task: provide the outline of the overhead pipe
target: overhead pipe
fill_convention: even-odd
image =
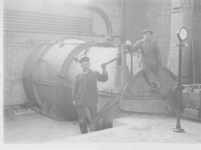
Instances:
[[[63,5],[70,7],[68,6],[72,7],[81,8],[89,10],[95,12],[100,15],[103,19],[105,23],[107,29],[107,33],[108,39],[112,40],[112,25],[108,16],[103,10],[96,6],[89,4],[82,3],[78,3],[72,2],[74,3],[66,3]]]

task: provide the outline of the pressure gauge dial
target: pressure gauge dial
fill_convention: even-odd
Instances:
[[[187,29],[184,27],[182,27],[177,33],[177,38],[178,36],[179,40],[183,41],[187,39],[188,33]]]

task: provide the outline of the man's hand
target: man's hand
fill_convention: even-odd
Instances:
[[[125,44],[125,46],[129,46],[130,45],[131,47],[131,41],[127,40]]]
[[[101,66],[101,67],[104,71],[106,68],[106,63],[103,63]]]
[[[73,101],[73,105],[76,106],[76,101]]]
[[[103,69],[103,74],[107,74],[106,67],[106,63],[104,63],[101,65],[102,71]]]
[[[131,41],[127,40],[125,44],[126,51],[129,53],[131,53]]]

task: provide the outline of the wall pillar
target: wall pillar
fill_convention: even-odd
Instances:
[[[167,67],[169,69],[176,75],[178,75],[179,59],[179,47],[176,45],[180,42],[179,41],[176,34],[177,34],[177,31],[182,27],[186,27],[188,31],[188,37],[186,41],[185,42],[188,46],[182,48],[182,73],[181,72],[182,79],[182,83],[184,84],[191,83],[192,81],[192,71],[191,66],[192,62],[191,57],[191,47],[192,35],[192,31],[193,25],[192,27],[193,15],[193,1],[191,0],[172,0],[171,3],[171,38],[169,54],[168,58]]]

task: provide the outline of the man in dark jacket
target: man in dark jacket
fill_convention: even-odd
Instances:
[[[98,91],[97,93],[97,81],[104,82],[106,82],[108,79],[108,74],[106,70],[106,65],[104,64],[101,65],[103,71],[101,75],[98,71],[94,71],[90,69],[90,61],[88,57],[84,57],[80,59],[80,61],[81,67],[83,71],[82,72],[77,74],[75,77],[73,85],[73,102],[76,106],[78,111],[78,118],[80,130],[82,134],[84,134],[88,132],[87,127],[88,123],[93,121],[97,115]],[[91,130],[94,131],[94,127],[91,127]]]
[[[152,40],[152,36],[153,32],[151,30],[147,29],[142,32],[144,37],[144,38],[138,41],[132,46],[131,47],[131,43],[129,41],[127,42],[126,43],[127,48],[130,53],[133,53],[139,50],[140,50],[140,59],[139,57],[140,63],[140,67],[144,69],[146,73],[149,83],[152,87],[157,88],[161,87],[161,85],[158,76],[159,78],[159,73],[158,75],[159,69],[162,65],[162,63],[160,51],[158,45],[156,41]]]

